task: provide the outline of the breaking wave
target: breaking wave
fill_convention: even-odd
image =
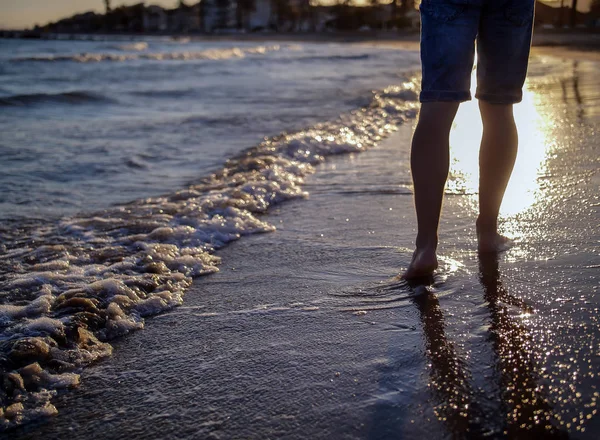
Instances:
[[[114,50],[115,49],[123,51],[144,51],[148,49],[148,43],[144,42],[138,42],[134,43],[126,44],[114,46]]]
[[[144,318],[180,305],[185,291],[192,283],[193,278],[217,272],[220,260],[215,251],[245,235],[269,232],[276,229],[262,215],[272,206],[287,200],[304,197],[308,194],[302,188],[305,176],[314,171],[314,166],[332,155],[362,152],[376,145],[416,112],[417,85],[412,79],[402,85],[375,92],[369,105],[308,129],[267,139],[260,144],[229,160],[221,170],[184,189],[167,195],[140,200],[92,214],[66,218],[54,225],[30,228],[27,233],[11,237],[9,243],[0,244],[0,366],[3,378],[0,388],[0,431],[58,412],[51,402],[58,390],[78,386],[81,368],[112,353],[111,340],[144,326]]]
[[[172,52],[156,53],[134,53],[130,54],[100,53],[86,53],[74,55],[48,55],[28,57],[13,58],[13,61],[24,62],[24,61],[45,62],[60,62],[71,61],[83,63],[94,62],[120,62],[136,60],[148,60],[163,61],[176,60],[180,61],[191,60],[221,60],[233,58],[242,58],[248,55],[259,55],[281,50],[283,46],[277,45],[272,45],[268,46],[258,46],[247,48],[208,49],[201,51]],[[285,48],[294,49],[296,46],[285,46]]]

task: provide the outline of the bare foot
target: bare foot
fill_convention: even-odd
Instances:
[[[406,272],[402,276],[402,278],[408,280],[418,278],[431,276],[438,266],[438,261],[436,255],[435,250],[431,249],[418,249],[414,252],[412,260]]]
[[[509,249],[512,245],[512,241],[508,238],[497,233],[486,234],[480,233],[478,235],[478,251],[481,253],[496,253],[505,251]]]

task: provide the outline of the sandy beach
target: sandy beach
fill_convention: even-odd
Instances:
[[[403,438],[557,438],[596,439],[600,433],[600,418],[597,414],[600,337],[598,275],[600,265],[598,145],[600,114],[597,54],[545,47],[534,50],[525,99],[516,110],[521,139],[519,158],[502,212],[502,230],[516,242],[514,247],[497,258],[479,258],[475,250],[476,174],[478,132],[476,103],[465,104],[458,116],[451,141],[453,159],[440,233],[442,266],[431,285],[409,285],[397,277],[410,261],[415,228],[408,158],[414,119],[407,119],[397,132],[367,152],[333,157],[318,165],[303,187],[310,198],[288,201],[268,211],[263,218],[277,228],[272,232],[246,237],[216,252],[223,261],[219,272],[196,280],[179,308],[147,319],[145,328],[115,341],[114,355],[83,370],[81,387],[53,399],[59,415],[11,431],[12,439],[107,438],[155,439],[306,438],[382,439]]]

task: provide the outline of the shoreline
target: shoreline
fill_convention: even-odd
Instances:
[[[419,43],[419,34],[417,30],[397,31],[379,31],[347,32],[341,31],[308,33],[302,32],[278,33],[274,32],[254,33],[223,33],[217,34],[181,33],[73,33],[37,34],[25,31],[0,31],[0,39],[78,40],[110,39],[169,38],[176,40],[185,40],[214,42],[223,41],[237,41],[244,42],[277,40],[281,41],[325,43],[360,43],[377,42],[394,44],[399,43]],[[589,48],[589,50],[600,48],[600,29],[548,29],[534,28],[532,47],[542,47],[551,46]]]
[[[340,44],[352,44],[411,51],[420,51],[419,32],[333,32],[331,33],[262,33],[240,34],[212,34],[208,35],[196,34],[111,34],[53,34],[54,38],[41,38],[40,40],[88,41],[92,40],[107,41],[130,41],[142,38],[170,38],[174,40],[189,40],[195,42],[233,42],[248,43],[253,42],[260,43],[277,41],[287,43]],[[531,55],[549,55],[571,59],[582,59],[600,61],[600,30],[534,29]],[[20,37],[7,37],[0,33],[0,40],[19,39],[27,39]]]

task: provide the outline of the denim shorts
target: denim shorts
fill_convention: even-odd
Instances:
[[[510,104],[520,102],[522,98],[522,90],[526,75],[532,34],[535,0],[423,0],[420,7],[421,17],[421,39],[422,81],[421,102],[435,102],[440,101],[461,102],[471,100],[470,85],[474,61],[475,47],[477,51],[477,83],[476,98],[494,104]]]

